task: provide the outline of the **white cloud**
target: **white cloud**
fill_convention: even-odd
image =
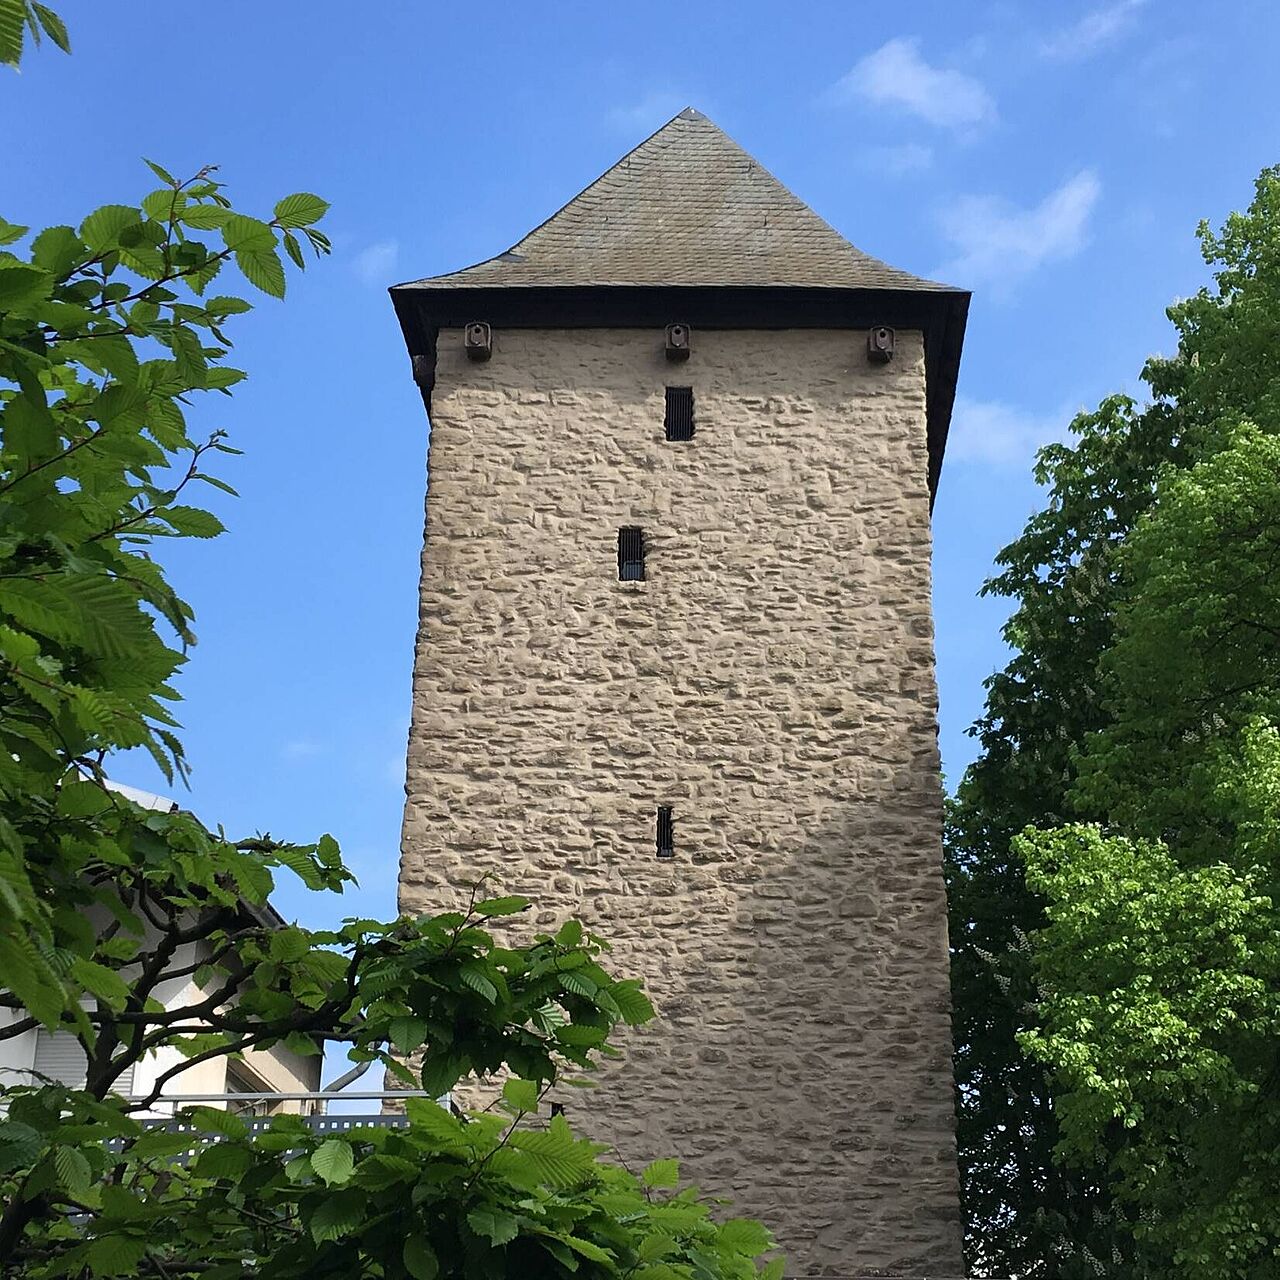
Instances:
[[[970,129],[994,121],[997,114],[994,99],[978,80],[958,70],[932,67],[920,56],[918,39],[900,37],[891,40],[861,60],[833,87],[828,96],[833,101],[844,102],[859,98],[880,106],[898,107],[935,126],[956,130]]]
[[[891,177],[900,177],[925,171],[931,167],[934,157],[933,149],[925,145],[913,143],[872,148],[863,153],[862,160],[868,168]]]
[[[1117,38],[1132,26],[1138,11],[1145,6],[1148,0],[1118,0],[1118,2],[1090,11],[1074,24],[1059,30],[1041,42],[1042,56],[1062,60],[1072,60],[1086,57]]]
[[[655,131],[691,103],[692,98],[670,90],[662,89],[651,91],[629,105],[616,106],[608,112],[607,119],[610,125],[619,131],[630,135],[638,133]]]
[[[1043,444],[1065,439],[1074,414],[1065,407],[1056,413],[1037,414],[998,401],[980,401],[961,395],[956,398],[946,450],[947,461],[1006,468],[1026,467]]]
[[[315,740],[303,738],[292,740],[284,744],[280,753],[288,760],[298,760],[315,757],[322,754],[326,750],[325,745]]]
[[[957,256],[938,270],[941,276],[966,286],[985,284],[996,297],[1007,295],[1016,281],[1042,265],[1072,256],[1086,244],[1088,222],[1101,193],[1101,184],[1095,172],[1085,169],[1069,179],[1032,209],[1022,209],[995,197],[963,196],[941,216],[941,230],[953,246]]]
[[[399,246],[397,240],[386,240],[373,243],[356,255],[352,263],[352,269],[363,282],[370,285],[380,285],[390,283],[398,257]]]

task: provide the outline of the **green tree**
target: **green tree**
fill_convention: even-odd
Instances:
[[[1104,815],[1108,828],[1072,826],[1026,833],[1018,843],[1031,887],[1048,901],[1047,923],[1033,936],[1034,970],[1041,989],[1037,1025],[1020,1038],[1053,1073],[1063,1153],[1069,1160],[1107,1158],[1115,1194],[1135,1214],[1137,1239],[1171,1257],[1175,1270],[1225,1280],[1275,1273],[1280,1255],[1280,926],[1280,583],[1280,437],[1241,426],[1230,445],[1183,473],[1166,476],[1153,509],[1137,523],[1121,554],[1127,597],[1117,612],[1117,636],[1104,662],[1104,700],[1112,721],[1084,744],[1076,788],[1082,804]]]
[[[260,910],[284,871],[318,894],[338,894],[350,878],[330,837],[302,845],[212,833],[188,814],[144,811],[107,787],[106,769],[118,751],[145,749],[172,780],[186,773],[172,682],[194,641],[191,612],[153,556],[161,539],[214,537],[222,525],[191,498],[202,484],[229,491],[209,462],[232,451],[221,431],[197,439],[186,414],[203,394],[226,394],[245,375],[228,364],[230,325],[250,304],[212,288],[234,270],[267,295],[285,294],[284,254],[302,268],[304,244],[324,254],[323,200],[305,193],[284,197],[267,220],[237,212],[208,168],[186,182],[151,164],[160,185],[137,205],[104,205],[78,224],[38,231],[0,220],[0,901],[1,1039],[42,1027],[75,1035],[88,1058],[87,1087],[0,1085],[0,1254],[9,1277],[153,1275],[166,1280],[260,1276],[626,1276],[638,1280],[737,1280],[781,1274],[782,1261],[758,1262],[773,1243],[761,1225],[740,1218],[716,1223],[695,1188],[679,1191],[676,1162],[661,1160],[634,1177],[560,1119],[536,1120],[545,1089],[593,1066],[619,1025],[653,1016],[638,982],[616,979],[602,967],[604,945],[574,922],[517,947],[494,929],[529,906],[522,898],[474,899],[468,911],[384,923],[353,918],[334,929],[279,928]],[[440,1096],[468,1073],[508,1072],[498,1110],[460,1120],[427,1098],[409,1100],[407,1128],[368,1127],[318,1139],[298,1118],[280,1117],[254,1136],[235,1115],[203,1108],[189,1114],[195,1134],[148,1129],[137,1117],[153,1098],[128,1102],[115,1087],[146,1054],[176,1048],[189,1064],[280,1044],[307,1055],[340,1044],[354,1061],[378,1061],[406,1084]],[[13,15],[61,31],[43,7],[0,1],[0,55],[16,61]],[[201,994],[179,1008],[156,998],[160,982],[189,975]]]
[[[1109,728],[1117,714],[1105,670],[1129,587],[1122,551],[1134,527],[1155,502],[1164,476],[1185,470],[1229,445],[1239,421],[1273,424],[1280,390],[1280,174],[1266,170],[1247,213],[1231,215],[1218,235],[1202,224],[1200,236],[1205,262],[1214,268],[1214,284],[1168,309],[1179,342],[1174,357],[1149,361],[1143,373],[1152,401],[1143,407],[1126,397],[1111,397],[1073,423],[1075,440],[1043,449],[1035,473],[1048,495],[1019,538],[998,556],[999,571],[983,590],[1015,602],[1005,634],[1014,656],[988,683],[986,711],[973,730],[982,747],[951,805],[946,838],[951,909],[960,1146],[971,1266],[982,1272],[1025,1276],[1164,1275],[1168,1261],[1150,1240],[1139,1246],[1127,1202],[1117,1200],[1108,1149],[1098,1148],[1091,1164],[1081,1152],[1070,1167],[1053,1158],[1061,1138],[1054,1083],[1044,1064],[1022,1053],[1017,1036],[1035,1025],[1037,991],[1029,935],[1044,922],[1043,897],[1026,883],[1017,836],[1026,827],[1108,819],[1096,791],[1077,786],[1082,749],[1091,736]]]

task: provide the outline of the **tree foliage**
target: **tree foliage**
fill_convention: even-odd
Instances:
[[[1019,832],[1085,821],[1118,824],[1129,837],[1165,839],[1177,806],[1187,806],[1185,836],[1201,841],[1201,854],[1170,846],[1180,865],[1201,866],[1218,800],[1207,761],[1197,781],[1184,775],[1195,751],[1180,733],[1212,722],[1213,690],[1195,685],[1212,668],[1227,680],[1249,626],[1214,637],[1217,586],[1266,572],[1269,550],[1254,540],[1244,490],[1217,510],[1226,523],[1214,528],[1195,486],[1242,481],[1241,469],[1259,479],[1257,451],[1270,444],[1242,442],[1242,423],[1274,432],[1280,395],[1280,174],[1266,170],[1248,212],[1232,215],[1218,234],[1201,225],[1201,246],[1216,283],[1168,309],[1179,340],[1175,356],[1150,360],[1142,375],[1152,395],[1149,405],[1114,396],[1073,422],[1074,440],[1042,450],[1036,476],[1047,489],[1046,504],[998,559],[998,572],[984,590],[1015,601],[1004,635],[1014,652],[1007,666],[989,680],[986,711],[974,729],[982,749],[961,783],[949,816],[947,850],[951,901],[960,1141],[972,1266],[990,1273],[1035,1276],[1170,1275],[1172,1239],[1137,1230],[1142,1207],[1125,1192],[1123,1126],[1110,1127],[1062,1161],[1062,1086],[1054,1064],[1022,1053],[1018,1035],[1036,1029],[1043,975],[1033,970],[1033,933],[1044,924],[1044,875],[1028,886]],[[1134,538],[1148,512],[1180,506],[1158,533]],[[1160,566],[1154,559],[1158,537],[1185,538]],[[1251,714],[1248,698],[1230,708],[1234,730]],[[1222,473],[1200,472],[1181,489],[1178,479],[1215,460]],[[1194,592],[1189,614],[1164,607]],[[1159,713],[1150,702],[1153,685],[1163,691]]]
[[[1275,1194],[1280,1165],[1280,906],[1280,580],[1274,570],[1280,548],[1280,437],[1242,426],[1227,447],[1161,484],[1158,502],[1131,532],[1121,555],[1127,597],[1117,611],[1116,640],[1103,662],[1105,702],[1114,719],[1082,747],[1076,793],[1117,835],[1079,826],[1027,833],[1019,843],[1031,887],[1048,900],[1048,921],[1035,937],[1034,970],[1042,988],[1039,1025],[1022,1036],[1026,1048],[1055,1072],[1063,1153],[1072,1159],[1108,1151],[1116,1196],[1136,1212],[1135,1238],[1172,1258],[1175,1267],[1220,1280],[1256,1275],[1280,1260],[1280,1213]]]
[[[17,67],[21,60],[28,34],[34,43],[39,44],[45,36],[64,52],[70,53],[70,41],[65,25],[59,15],[49,7],[34,0],[0,0],[0,63]]]
[[[572,921],[519,947],[493,929],[528,906],[522,898],[473,898],[469,910],[385,923],[351,918],[332,930],[284,926],[264,908],[279,874],[293,874],[317,894],[338,894],[350,877],[331,838],[301,845],[209,831],[189,814],[146,811],[110,788],[105,771],[118,752],[145,749],[172,780],[186,775],[172,683],[193,644],[192,614],[153,555],[162,539],[215,537],[222,524],[192,498],[200,485],[231,491],[209,464],[232,450],[222,430],[197,438],[187,414],[208,393],[224,395],[245,375],[227,363],[230,327],[250,303],[213,289],[235,270],[262,293],[284,296],[286,256],[302,268],[304,243],[324,254],[323,199],[304,193],[284,197],[267,219],[237,211],[210,168],[183,182],[151,163],[159,185],[137,205],[106,204],[78,224],[38,231],[0,220],[0,945],[0,1040],[41,1027],[74,1035],[88,1058],[86,1087],[0,1084],[0,1254],[9,1277],[154,1275],[166,1279],[320,1275],[404,1277],[625,1276],[638,1280],[736,1280],[781,1274],[781,1261],[756,1265],[773,1243],[764,1228],[740,1218],[719,1223],[669,1160],[633,1176],[558,1119],[537,1122],[544,1090],[611,1053],[614,1028],[653,1016],[638,982],[614,978],[602,965],[604,944]],[[287,1115],[256,1134],[226,1111],[195,1109],[183,1134],[147,1126],[140,1117],[181,1068],[276,1045],[309,1055],[340,1044],[354,1061],[378,1061],[405,1084],[438,1097],[468,1073],[509,1073],[499,1111],[459,1119],[426,1097],[408,1101],[405,1128],[368,1127],[322,1137]],[[117,1088],[149,1054],[179,1052],[148,1096],[127,1100]],[[20,10],[54,36],[47,10],[0,0],[0,53],[16,61],[12,16]],[[162,986],[183,977],[195,984],[185,1004],[160,999]]]

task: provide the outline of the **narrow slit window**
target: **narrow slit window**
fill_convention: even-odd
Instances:
[[[643,529],[637,526],[624,526],[619,529],[618,540],[618,565],[619,579],[623,581],[639,581],[645,579],[645,547]]]
[[[660,806],[657,811],[656,850],[658,859],[669,859],[674,857],[674,823],[673,808],[669,806]]]
[[[685,441],[693,438],[695,430],[693,389],[689,387],[666,387],[665,432],[667,441]]]

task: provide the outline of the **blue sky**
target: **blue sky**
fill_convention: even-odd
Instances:
[[[197,608],[201,642],[182,681],[195,811],[237,833],[258,829],[299,839],[332,830],[364,883],[352,910],[393,912],[425,472],[426,421],[384,287],[479,260],[506,248],[682,107],[697,105],[858,246],[901,267],[975,290],[955,421],[935,514],[937,620],[944,762],[953,781],[973,753],[964,731],[981,709],[983,678],[1001,663],[1002,603],[974,598],[998,548],[1014,536],[1037,500],[1028,470],[1035,446],[1062,433],[1073,412],[1114,390],[1135,391],[1143,357],[1171,343],[1163,307],[1206,279],[1192,230],[1247,203],[1256,171],[1278,159],[1277,18],[1268,0],[1211,7],[1185,0],[1104,0],[1100,3],[702,3],[685,6],[339,3],[102,4],[63,0],[76,55],[42,51],[0,81],[6,152],[0,214],[19,223],[77,222],[99,203],[137,200],[152,187],[142,154],[183,175],[217,162],[238,204],[258,212],[295,189],[326,196],[335,254],[237,326],[237,360],[252,380],[198,413],[206,427],[226,426],[246,455],[223,469],[244,496],[221,509],[231,533],[169,554],[174,578]],[[141,763],[119,769],[123,782],[158,785]]]

